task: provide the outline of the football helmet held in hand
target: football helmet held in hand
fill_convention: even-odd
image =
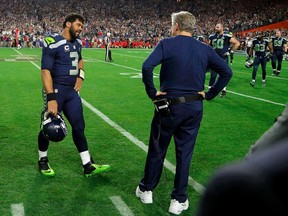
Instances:
[[[247,68],[251,68],[253,65],[253,60],[251,59],[247,59],[245,62],[245,67]]]
[[[67,130],[67,126],[63,118],[59,112],[56,116],[55,116],[50,113],[46,111],[42,115],[42,121],[41,126],[42,132],[45,138],[50,141],[54,142],[58,142],[63,140],[66,136],[68,132]]]

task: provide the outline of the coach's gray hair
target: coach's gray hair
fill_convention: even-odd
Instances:
[[[196,19],[194,15],[189,12],[185,11],[181,11],[177,13],[172,13],[171,18],[172,22],[172,26],[174,26],[177,22],[180,31],[186,31],[192,33],[193,33],[196,21]]]

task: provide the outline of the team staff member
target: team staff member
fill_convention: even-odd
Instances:
[[[267,39],[264,39],[264,37],[263,33],[259,33],[259,34],[256,39],[253,40],[251,50],[250,48],[249,56],[252,56],[253,51],[255,50],[255,56],[253,64],[252,79],[252,80],[250,83],[250,84],[253,88],[256,84],[256,77],[258,68],[261,63],[262,73],[262,86],[265,86],[266,84],[266,70],[267,56],[266,58],[267,47],[272,53],[272,47],[270,43],[269,43]]]
[[[196,21],[194,16],[190,12],[183,11],[178,13],[173,13],[171,17],[172,21],[171,33],[173,37],[161,40],[142,65],[142,72],[143,80],[147,94],[157,107],[152,121],[148,154],[146,160],[144,176],[136,189],[136,196],[140,198],[143,203],[153,203],[152,193],[159,181],[163,166],[165,155],[172,136],[174,137],[176,148],[176,172],[169,210],[169,212],[178,215],[184,210],[188,209],[189,204],[186,192],[188,181],[190,163],[203,112],[203,104],[202,99],[210,100],[217,96],[222,89],[227,85],[232,76],[232,72],[229,67],[210,46],[200,42],[192,37]],[[205,81],[205,73],[209,67],[219,74],[218,81],[207,92],[203,92]],[[160,80],[160,90],[155,89],[153,78],[153,69],[161,63]],[[169,106],[167,106],[166,100],[168,100]]]
[[[42,53],[41,70],[41,74],[43,85],[43,91],[45,110],[54,115],[63,111],[64,115],[72,126],[72,135],[73,139],[81,158],[84,169],[84,175],[88,176],[108,170],[111,166],[107,165],[98,165],[93,162],[90,155],[86,138],[84,132],[85,124],[83,114],[83,109],[81,99],[78,92],[81,90],[84,78],[84,62],[81,53],[82,48],[80,39],[78,38],[83,28],[84,19],[81,15],[75,14],[70,14],[65,19],[63,26],[64,29],[61,35],[50,36],[45,39],[44,46]],[[40,172],[46,176],[53,176],[56,174],[50,166],[47,158],[49,142],[40,130],[38,137],[38,145],[39,159],[38,163]]]
[[[240,42],[230,34],[228,33],[224,33],[224,31],[223,24],[219,23],[215,25],[215,33],[209,36],[209,43],[215,50],[220,57],[228,64],[228,56],[234,53],[238,48],[240,44]],[[209,83],[209,88],[215,84],[217,73],[214,72],[216,71],[211,70],[211,75]],[[226,96],[227,91],[226,90],[226,86],[222,89],[221,95],[222,97]],[[229,50],[230,47],[230,52]]]
[[[105,51],[106,49],[105,56],[105,61],[108,61],[106,62],[110,61],[111,63],[112,59],[111,46],[111,34],[112,33],[108,32],[106,37],[104,38],[105,46]]]
[[[281,72],[283,57],[284,53],[287,52],[287,41],[286,39],[282,37],[282,34],[280,30],[276,30],[276,36],[272,37],[271,42],[272,42],[273,50],[272,60],[271,62],[273,70],[273,74],[271,75],[279,76]],[[278,61],[277,70],[276,69],[276,64]]]
[[[246,42],[246,47],[247,59],[251,58],[252,57],[253,59],[253,52],[251,57],[250,54],[249,56],[250,50],[252,46],[253,39],[251,37],[247,37]]]

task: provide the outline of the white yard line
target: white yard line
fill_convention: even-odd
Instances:
[[[255,97],[253,96],[251,96],[239,93],[227,90],[228,93],[229,91],[229,93],[244,97],[251,99],[257,100],[268,103],[281,106],[287,106],[284,104],[280,103],[269,100],[264,99]]]
[[[122,199],[121,196],[112,196],[114,197],[109,197],[119,212],[122,216],[134,216],[133,212],[130,209]]]
[[[11,210],[12,216],[24,216],[25,214],[25,212],[24,207],[22,203],[18,204],[12,204],[11,206]]]

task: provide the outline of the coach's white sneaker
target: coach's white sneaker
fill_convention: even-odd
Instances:
[[[144,191],[144,192],[140,190],[139,185],[136,189],[136,193],[135,191],[137,197],[139,197],[142,202],[146,204],[150,204],[153,203],[152,192],[153,191]]]
[[[179,203],[176,199],[172,199],[170,203],[169,212],[170,213],[172,213],[176,215],[180,215],[181,214],[183,210],[187,210],[189,206],[189,203],[188,199],[183,203]]]

